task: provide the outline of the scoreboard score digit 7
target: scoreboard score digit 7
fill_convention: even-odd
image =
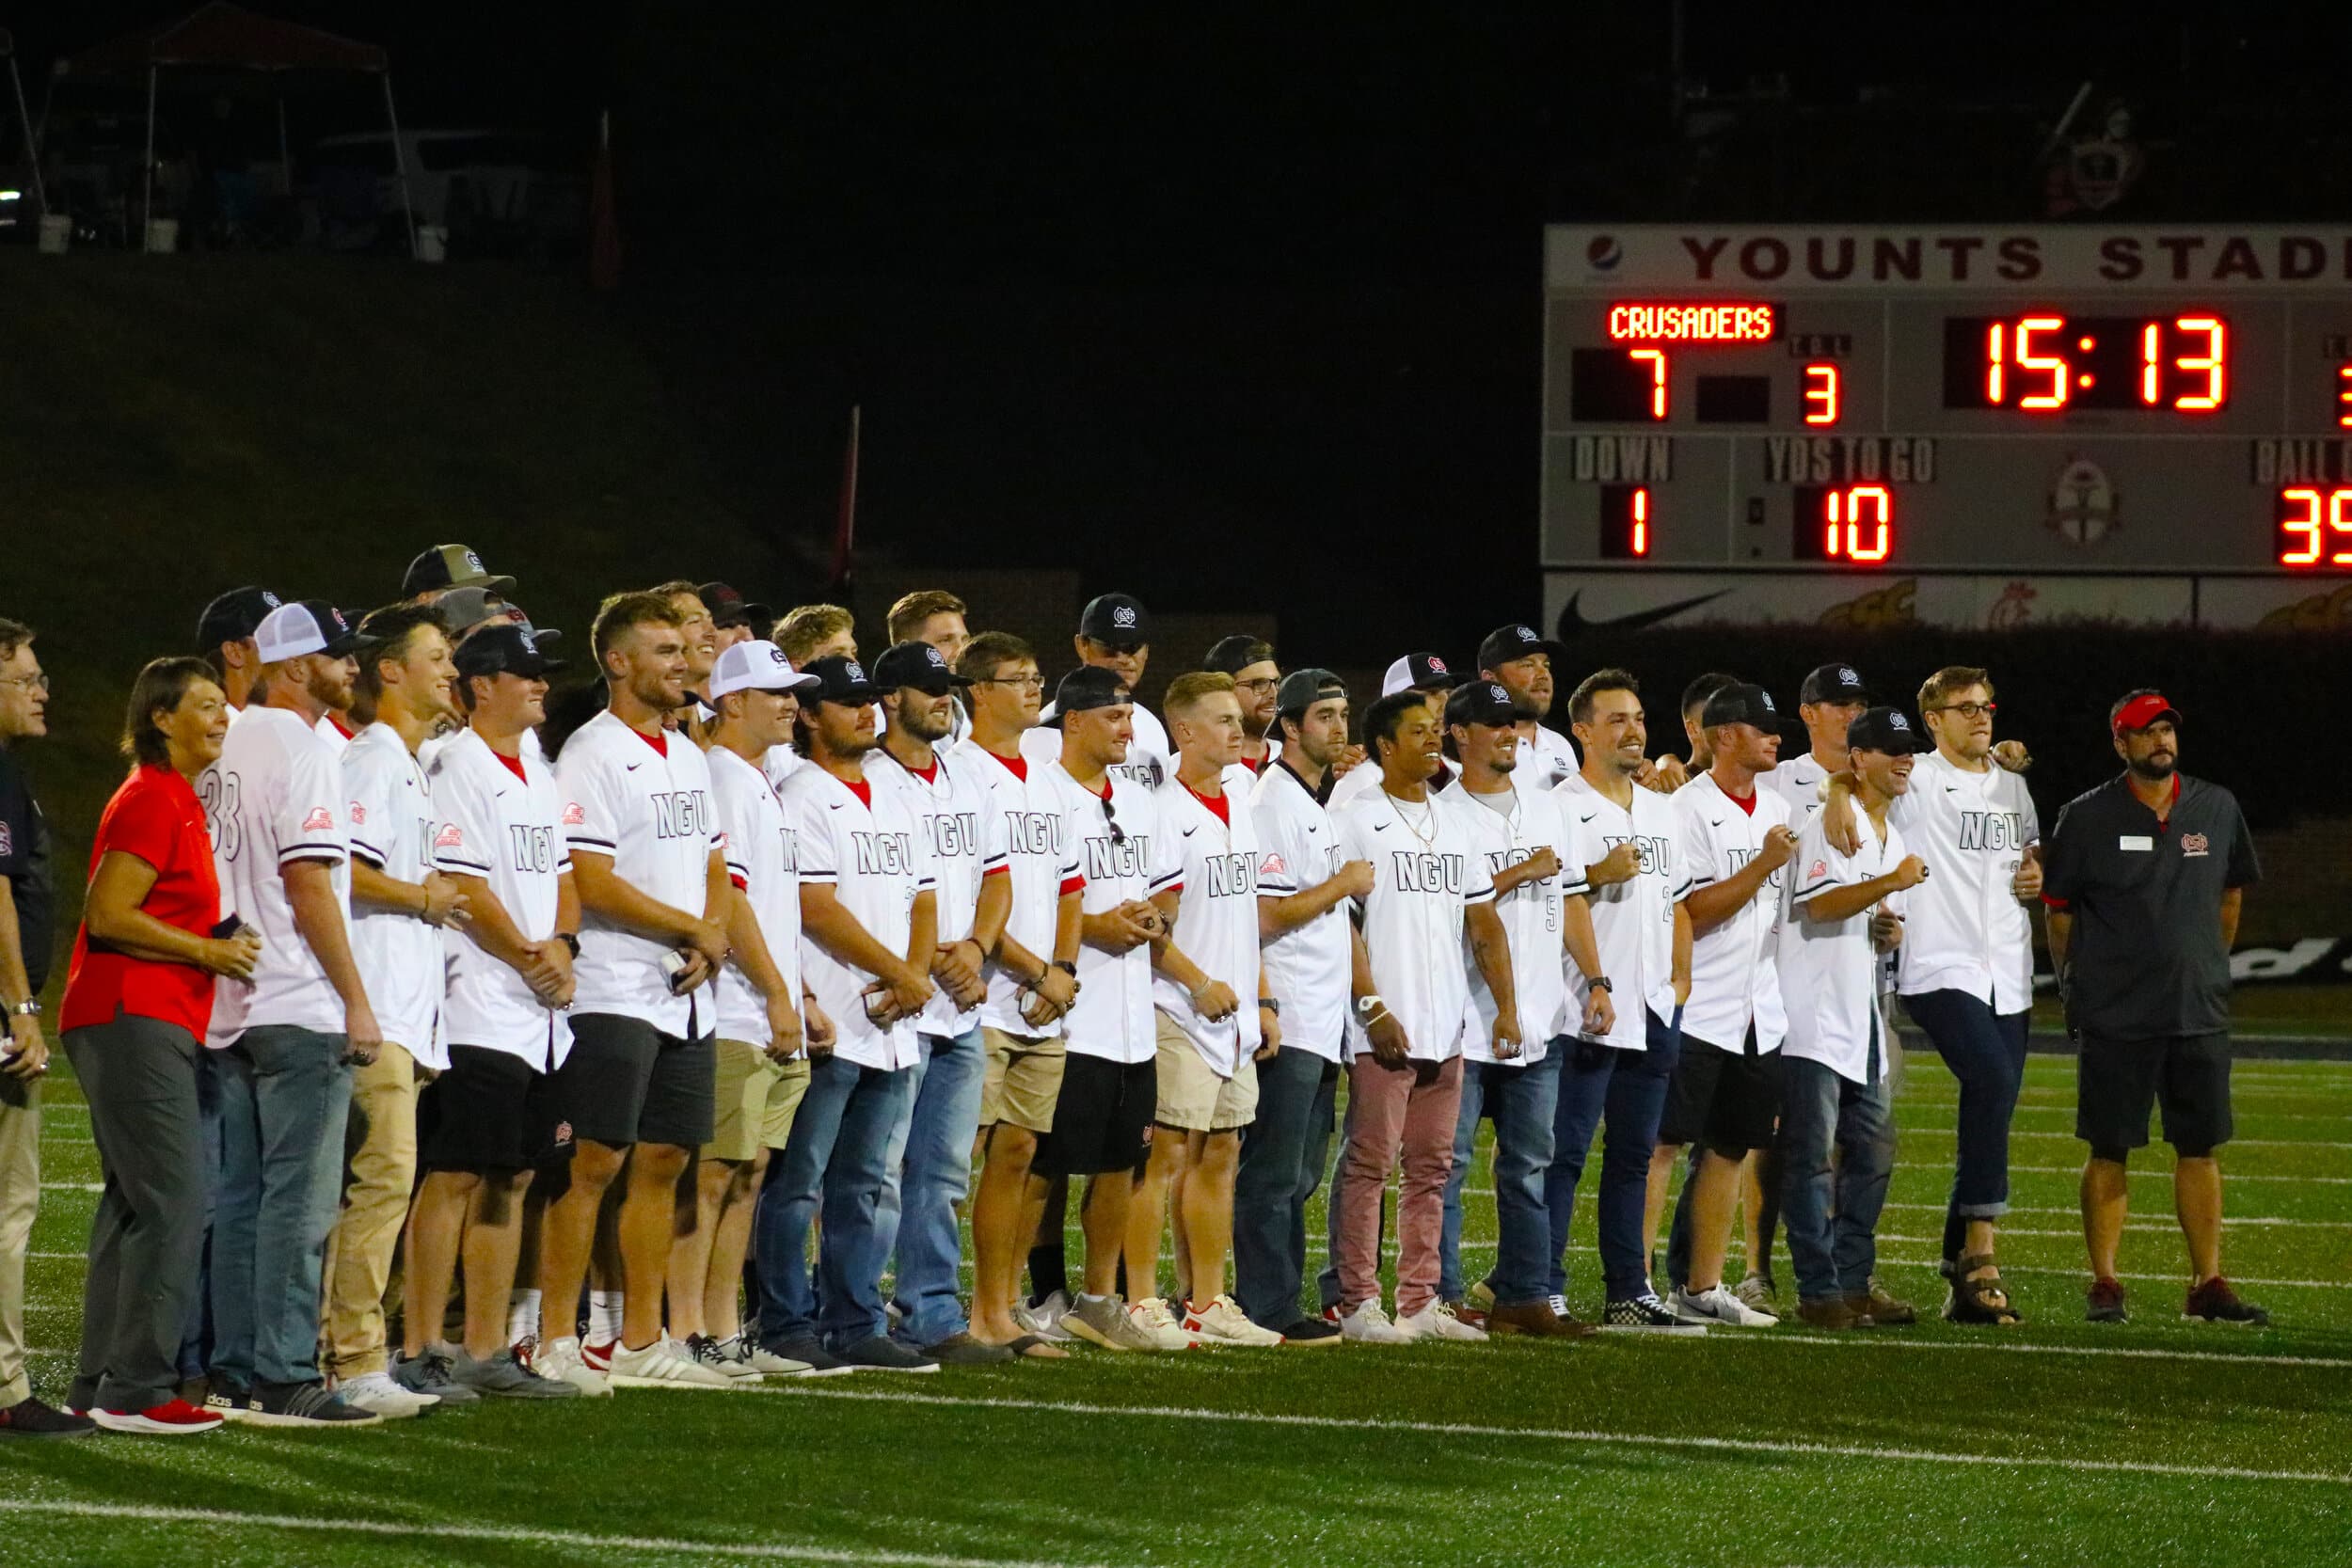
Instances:
[[[1656,574],[1711,572],[2352,578],[2352,230],[1689,229],[1651,225],[1547,230],[1541,551],[1546,567]]]

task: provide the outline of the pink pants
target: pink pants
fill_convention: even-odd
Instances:
[[[1416,1314],[1434,1298],[1438,1279],[1444,1190],[1450,1174],[1461,1091],[1462,1058],[1457,1056],[1440,1065],[1418,1061],[1391,1069],[1367,1053],[1350,1063],[1345,1140],[1333,1194],[1340,1214],[1336,1260],[1343,1312],[1381,1296],[1378,1274],[1383,1186],[1402,1156],[1402,1181],[1397,1209],[1398,1253],[1395,1307],[1399,1319]]]

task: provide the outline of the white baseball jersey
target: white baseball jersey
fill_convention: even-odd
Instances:
[[[1263,1027],[1257,1005],[1261,964],[1257,877],[1260,845],[1249,797],[1253,775],[1238,764],[1225,768],[1219,784],[1223,793],[1214,806],[1174,777],[1159,793],[1162,834],[1170,837],[1181,863],[1182,891],[1171,942],[1207,976],[1232,988],[1239,1004],[1234,1012],[1216,1022],[1201,1017],[1184,988],[1163,974],[1154,976],[1154,1004],[1176,1023],[1217,1077],[1232,1078],[1241,1061],[1263,1044]]]
[[[1822,814],[1818,814],[1800,832],[1788,908],[1777,937],[1779,978],[1788,1018],[1784,1051],[1825,1065],[1857,1084],[1885,1076],[1886,1044],[1882,1035],[1876,1046],[1877,1064],[1872,1069],[1872,1037],[1879,1028],[1876,979],[1879,959],[1869,938],[1869,908],[1838,921],[1815,921],[1804,913],[1805,901],[1828,890],[1859,884],[1889,873],[1908,854],[1900,832],[1888,822],[1883,840],[1854,801],[1845,808],[1857,820],[1861,847],[1850,857],[1828,845]],[[1882,900],[1891,912],[1902,913],[1904,895],[1897,893]]]
[[[420,884],[430,872],[436,814],[426,776],[396,730],[381,721],[366,727],[342,750],[351,854],[393,879]],[[436,1036],[444,982],[441,932],[412,913],[361,905],[354,913],[351,937],[354,958],[384,1038],[405,1048],[419,1062],[437,1069],[447,1067],[446,1053]]]
[[[1110,776],[1154,791],[1174,776],[1174,751],[1162,721],[1139,702],[1133,706],[1133,734],[1125,761],[1107,769]],[[1061,738],[1058,727],[1042,723],[1024,733],[1021,744],[1022,754],[1033,767],[1059,761]],[[1055,706],[1049,703],[1041,713],[1041,721],[1055,717]]]
[[[1569,985],[1563,927],[1565,897],[1584,894],[1583,867],[1594,858],[1573,817],[1565,814],[1550,789],[1525,794],[1515,784],[1494,795],[1476,795],[1465,788],[1447,791],[1440,804],[1459,815],[1494,877],[1532,857],[1541,847],[1551,846],[1563,865],[1559,873],[1496,895],[1496,907],[1508,937],[1522,1051],[1508,1066],[1538,1063],[1553,1037],[1573,1032],[1581,1016],[1582,975],[1573,989]],[[1462,949],[1470,1003],[1465,1019],[1464,1053],[1472,1061],[1492,1062],[1491,1033],[1497,1008],[1467,940]]]
[[[943,944],[971,936],[982,878],[1005,873],[1009,859],[1002,820],[993,810],[993,797],[979,768],[968,760],[936,752],[929,778],[908,769],[880,746],[867,755],[866,777],[876,789],[890,788],[902,796],[927,841],[936,879],[937,942]],[[919,1034],[950,1038],[960,1037],[979,1025],[978,1008],[960,1008],[942,985],[916,1022]],[[992,770],[1002,772],[1001,765],[991,763]]]
[[[1825,800],[1825,785],[1830,771],[1809,752],[1782,760],[1772,771],[1756,776],[1757,788],[1769,788],[1781,797],[1789,809],[1789,827],[1797,832],[1820,811]]]
[[[831,886],[842,908],[882,946],[903,958],[910,948],[913,903],[921,893],[936,889],[936,879],[925,832],[903,792],[864,779],[855,788],[818,765],[795,769],[779,796],[795,836],[802,887]],[[863,1066],[891,1071],[914,1066],[922,1053],[915,1018],[878,1026],[867,1013],[863,993],[878,977],[836,958],[803,932],[803,962],[805,984],[835,1024],[835,1056]]]
[[[1384,789],[1334,812],[1343,860],[1367,860],[1375,867],[1373,892],[1357,904],[1375,991],[1404,1029],[1412,1058],[1441,1062],[1460,1053],[1470,990],[1462,958],[1467,909],[1496,896],[1486,857],[1460,816],[1434,797],[1420,802],[1398,800]],[[1361,1035],[1351,1034],[1351,1048],[1362,1049]]]
[[[807,760],[787,744],[772,747],[762,758],[762,771],[771,786],[780,794],[786,782],[793,772],[807,765]]]
[[[1635,845],[1639,870],[1628,880],[1587,891],[1601,964],[1612,981],[1615,1018],[1606,1044],[1638,1052],[1646,1048],[1645,1009],[1669,1023],[1676,1006],[1672,975],[1675,910],[1692,887],[1677,849],[1678,823],[1671,798],[1635,784],[1629,809],[1620,808],[1579,774],[1562,784],[1555,795],[1584,838],[1586,865],[1602,859],[1621,842]]]
[[[1331,791],[1327,803],[1329,810],[1335,815],[1345,806],[1383,794],[1383,774],[1378,765],[1369,758],[1339,779]],[[1426,783],[1433,799],[1450,790],[1457,772],[1451,763],[1440,760],[1438,772]]]
[[[1774,939],[1786,879],[1786,864],[1772,874],[1755,896],[1721,924],[1696,933],[1692,952],[1692,992],[1684,1013],[1684,1034],[1731,1053],[1741,1052],[1751,1024],[1761,1053],[1777,1050],[1787,1026],[1774,958]],[[1756,858],[1771,827],[1788,825],[1789,809],[1782,796],[1759,786],[1747,803],[1727,797],[1709,772],[1697,777],[1673,797],[1684,877],[1692,892],[1732,876]]]
[[[1060,898],[1082,886],[1073,849],[1063,835],[1063,816],[1050,799],[1033,799],[1033,770],[1025,757],[999,758],[972,739],[955,746],[949,757],[986,790],[994,824],[982,823],[983,857],[1002,852],[1011,883],[1011,905],[1003,934],[1042,961],[1053,962]],[[1063,1032],[1058,1017],[1041,1027],[1020,1017],[1018,999],[1022,982],[992,959],[987,972],[988,996],[979,1012],[984,1025],[1024,1038],[1055,1037]]]
[[[527,747],[511,762],[493,751],[478,733],[469,729],[453,736],[437,759],[431,779],[439,823],[434,837],[433,863],[444,873],[483,879],[525,940],[544,942],[557,930],[562,878],[571,870],[567,833],[585,813],[565,800],[553,769]],[[571,1038],[566,1013],[543,1006],[516,970],[477,944],[468,926],[452,926],[442,932],[448,977],[442,1034],[452,1043],[499,1050],[525,1060],[541,1072],[553,1071],[567,1056]]]
[[[1031,769],[1031,800],[1040,810],[1051,804],[1062,820],[1061,838],[1078,865],[1084,913],[1096,915],[1181,883],[1181,863],[1162,825],[1155,793],[1128,780],[1106,776],[1107,797],[1098,796],[1076,782],[1057,759]],[[1119,955],[1082,942],[1076,962],[1080,990],[1064,1021],[1068,1051],[1124,1063],[1150,1061],[1157,1049],[1148,942]]]
[[[320,738],[328,744],[331,751],[340,758],[358,733],[346,728],[337,714],[330,712],[322,716],[313,727]],[[377,1022],[383,1022],[380,1013]]]
[[[1988,1003],[1997,1014],[2026,1011],[2032,1003],[2032,936],[2027,912],[2009,890],[2026,849],[2042,839],[2036,808],[2023,778],[1989,763],[1981,774],[1961,768],[1935,752],[1917,757],[1908,792],[1894,799],[1888,816],[1931,870],[1929,879],[1908,893],[1905,937],[1898,952],[1900,992],[1914,994],[1944,989],[1963,990]]]
[[[606,710],[577,731],[562,749],[555,774],[567,804],[579,807],[580,821],[566,824],[573,850],[612,857],[613,873],[650,898],[700,918],[706,913],[710,853],[723,846],[705,753],[681,734],[663,732],[648,736]],[[673,995],[661,964],[673,946],[583,910],[574,1011],[633,1017],[675,1038],[709,1033],[713,1025],[707,1000],[699,994]]]
[[[1312,920],[1264,943],[1262,957],[1269,992],[1280,1002],[1283,1046],[1307,1051],[1328,1060],[1338,1060],[1351,1011],[1352,950],[1346,900],[1341,900]],[[1344,862],[1338,829],[1327,808],[1309,792],[1296,774],[1278,760],[1259,775],[1252,792],[1252,817],[1261,841],[1257,885],[1262,898],[1286,898],[1328,880]]]
[[[1514,786],[1523,791],[1549,792],[1578,772],[1581,763],[1575,744],[1568,736],[1538,722],[1532,739],[1522,737],[1518,746],[1517,765],[1511,776]]]
[[[722,746],[707,753],[730,879],[744,896],[796,1012],[802,1009],[802,927],[796,836],[776,793],[760,769]],[[772,1038],[766,1000],[732,958],[714,982],[717,1032],[724,1038],[765,1047]]]
[[[206,1042],[215,1049],[229,1046],[247,1028],[279,1024],[341,1035],[346,1025],[342,1004],[295,926],[280,870],[300,859],[331,862],[333,887],[344,918],[348,920],[348,846],[343,816],[347,800],[339,759],[310,723],[290,710],[255,705],[230,725],[220,758],[200,774],[195,785],[212,833],[224,917],[232,912],[262,936],[262,948],[250,980],[219,977]]]

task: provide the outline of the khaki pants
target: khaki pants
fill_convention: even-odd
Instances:
[[[416,1111],[419,1075],[411,1053],[400,1045],[387,1041],[372,1065],[355,1069],[346,1132],[346,1173],[340,1214],[328,1240],[326,1259],[326,1305],[321,1342],[321,1366],[342,1381],[389,1369],[384,1303],[392,1262],[411,1199],[417,1159]]]
[[[24,1322],[25,1256],[38,1206],[40,1085],[0,1077],[0,1407],[12,1405],[29,1397]]]

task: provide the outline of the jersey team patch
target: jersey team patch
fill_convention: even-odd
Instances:
[[[1827,869],[1825,860],[1818,859],[1813,863],[1808,874],[1809,878],[1817,879],[1825,876]]]
[[[2185,857],[2202,857],[2210,854],[2210,845],[2207,835],[2197,833],[2184,834],[2180,841],[2181,850]]]
[[[584,809],[577,802],[566,802],[562,813],[562,825],[565,827],[584,826],[585,820]]]
[[[305,817],[299,827],[302,832],[331,832],[335,824],[331,812],[322,806],[311,810]]]
[[[462,830],[454,823],[444,823],[435,836],[434,848],[450,848],[462,847],[464,843]]]
[[[1283,874],[1286,870],[1286,863],[1279,852],[1268,852],[1262,861],[1259,869],[1259,876],[1263,878]]]
[[[356,827],[364,825],[366,820],[366,810],[362,803],[355,800],[349,803],[349,814],[352,824]]]

